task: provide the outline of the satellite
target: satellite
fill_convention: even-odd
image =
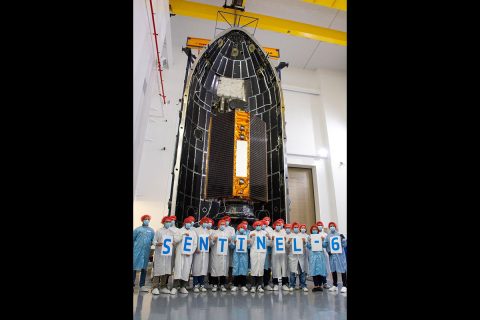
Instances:
[[[252,221],[268,215],[273,221],[279,218],[286,219],[288,212],[288,195],[284,109],[283,97],[278,75],[261,46],[247,30],[237,27],[232,27],[217,35],[199,56],[187,77],[182,102],[172,174],[172,182],[169,206],[169,215],[176,215],[179,221],[190,215],[194,216],[197,221],[205,216],[218,220],[227,214],[231,217],[233,226],[242,220]]]

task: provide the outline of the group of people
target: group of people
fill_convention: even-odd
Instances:
[[[227,278],[233,277],[233,283],[230,287],[231,291],[247,291],[247,277],[249,273],[253,280],[250,292],[263,292],[267,290],[278,291],[281,282],[281,290],[294,291],[297,276],[301,285],[297,288],[307,292],[306,278],[307,274],[313,277],[314,287],[312,291],[322,291],[324,287],[330,291],[338,291],[337,272],[342,275],[342,287],[341,292],[345,293],[347,289],[346,271],[347,267],[345,251],[346,240],[343,234],[339,234],[335,221],[328,224],[328,233],[324,232],[324,224],[320,221],[310,227],[308,235],[306,225],[295,222],[286,225],[283,219],[277,219],[270,228],[270,218],[266,217],[253,223],[253,230],[248,230],[248,221],[242,221],[235,229],[230,226],[231,218],[227,216],[218,221],[216,229],[212,229],[214,221],[206,216],[199,221],[199,227],[194,228],[195,218],[190,216],[184,219],[182,229],[175,226],[176,216],[167,216],[162,219],[163,226],[155,232],[149,225],[151,218],[148,214],[141,217],[142,225],[133,231],[134,250],[134,262],[133,281],[135,286],[137,271],[141,271],[140,280],[140,291],[150,291],[145,286],[146,270],[148,265],[151,245],[155,246],[153,266],[153,279],[152,294],[177,294],[177,292],[188,294],[187,285],[191,273],[193,277],[193,292],[207,292],[206,280],[214,291],[227,291]],[[168,279],[173,274],[174,279],[172,289],[167,289]],[[332,274],[333,286],[328,286],[326,279],[328,273]]]

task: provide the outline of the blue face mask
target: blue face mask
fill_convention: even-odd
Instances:
[[[208,230],[209,229],[213,226],[209,223],[207,225]]]
[[[190,223],[186,223],[185,226],[186,229],[190,229],[191,228],[191,224]]]
[[[164,222],[164,227],[168,229],[170,226],[170,222],[166,222],[165,224]]]
[[[288,228],[285,229],[285,230],[287,234],[290,234],[291,232],[292,231]]]
[[[230,222],[228,221],[226,221],[226,226],[229,226]]]
[[[294,228],[294,233],[298,233],[299,232],[299,228]]]
[[[207,223],[203,223],[203,227],[205,230],[208,226],[208,224]]]
[[[144,220],[143,221],[143,225],[148,226],[149,225],[149,221],[150,220],[146,219]]]
[[[277,231],[280,231],[282,228],[282,226],[277,225],[276,228]]]
[[[306,233],[306,229],[301,229],[302,234],[303,233]]]
[[[318,234],[318,231],[316,230],[312,230],[312,234]]]
[[[223,225],[221,225],[220,228],[221,231],[224,231],[225,230],[225,226]]]
[[[261,229],[261,226],[257,226],[256,229],[258,231],[262,230]]]
[[[242,228],[239,229],[239,230],[241,234],[244,234],[245,232],[246,231]]]
[[[266,228],[266,225],[262,225],[261,228],[263,230],[267,229]]]
[[[334,228],[336,227],[331,226],[330,229],[331,232],[334,233],[336,229]]]

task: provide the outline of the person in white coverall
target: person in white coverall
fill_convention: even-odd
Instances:
[[[308,292],[306,284],[306,275],[305,250],[307,238],[307,235],[300,233],[300,225],[295,222],[292,225],[293,229],[293,233],[287,236],[287,246],[290,250],[289,249],[288,261],[290,273],[290,284],[289,282],[290,291],[293,291],[295,287],[297,273],[300,281],[300,286],[304,292]],[[297,246],[303,246],[303,253],[299,254],[295,253],[294,243],[293,239],[298,238],[297,242]]]
[[[252,286],[251,291],[253,294],[257,289],[260,293],[265,291],[262,287],[264,270],[265,261],[266,257],[266,249],[264,253],[258,250],[262,247],[260,241],[265,240],[265,246],[270,245],[270,241],[271,237],[266,231],[261,229],[263,222],[261,221],[255,221],[253,224],[254,230],[249,235],[249,244],[251,245],[250,252],[250,260],[251,264],[250,271],[251,276],[255,279],[254,286]]]
[[[200,252],[200,243],[199,236],[210,236],[210,232],[208,229],[208,218],[203,217],[200,221],[200,226],[195,229],[197,236],[197,242],[198,246],[193,257],[193,261],[192,270],[193,280],[194,292],[206,292],[207,290],[204,285],[204,278],[208,272],[209,259],[209,255],[211,244],[210,240],[207,248],[209,252]]]
[[[155,234],[153,243],[155,247],[153,267],[153,287],[152,294],[157,295],[161,292],[165,294],[171,294],[171,291],[167,289],[168,277],[172,272],[172,255],[163,255],[161,254],[164,244],[164,240],[165,236],[170,236],[172,240],[165,244],[169,252],[173,252],[173,248],[176,240],[175,237],[176,233],[170,227],[172,221],[170,217],[166,216],[160,221],[164,226],[157,230]]]
[[[227,290],[225,286],[226,282],[226,277],[228,274],[228,256],[229,234],[226,230],[226,221],[222,219],[217,222],[218,229],[213,232],[210,236],[210,240],[212,244],[211,251],[211,258],[210,262],[211,268],[211,277],[213,284],[212,292],[216,292],[220,286],[221,291],[225,292]],[[226,255],[219,254],[217,250],[220,245],[226,252]]]
[[[284,223],[283,219],[279,219],[274,222],[273,227],[272,239],[271,243],[272,251],[272,266],[273,290],[275,291],[279,290],[279,280],[281,277],[282,283],[282,289],[286,291],[290,290],[289,289],[288,284],[288,274],[286,246],[286,240],[285,242],[286,233],[284,229],[283,230]],[[275,249],[275,239],[281,237],[283,238],[283,247],[285,248],[284,252],[277,252]]]
[[[232,262],[234,250],[229,247],[229,251],[228,254],[229,258],[228,263],[228,269],[227,286],[232,286],[233,279],[232,274],[232,270],[233,262]],[[226,227],[225,229],[229,235],[229,242],[234,237],[236,232],[234,227],[230,226],[231,220],[230,216],[226,216],[222,219],[226,221]]]
[[[184,226],[176,232],[177,243],[175,253],[174,282],[171,294],[175,294],[177,288],[180,288],[179,292],[183,294],[189,294],[186,288],[189,279],[193,258],[193,254],[197,247],[197,236],[192,224],[195,222],[195,217],[189,216],[184,219]],[[191,255],[184,253],[183,248],[185,246],[190,247],[192,251]],[[187,239],[192,239],[187,242],[183,243]]]

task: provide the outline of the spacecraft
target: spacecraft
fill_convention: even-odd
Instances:
[[[224,31],[214,38],[197,58],[186,79],[177,136],[177,142],[172,173],[172,181],[169,205],[169,215],[176,215],[179,221],[190,215],[194,216],[197,221],[206,215],[217,221],[226,215],[231,216],[233,226],[240,220],[254,221],[268,215],[273,221],[279,218],[286,219],[288,212],[288,183],[286,156],[286,144],[283,97],[278,75],[261,46],[247,30],[238,27],[234,27]]]

